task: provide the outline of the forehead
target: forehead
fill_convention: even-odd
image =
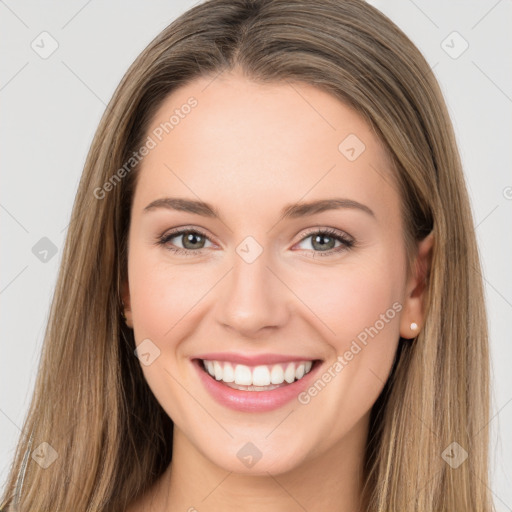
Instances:
[[[168,195],[201,199],[215,204],[228,215],[247,211],[280,210],[283,204],[335,197],[346,197],[367,204],[377,213],[398,214],[398,197],[393,182],[390,160],[381,142],[362,116],[332,95],[311,85],[299,82],[257,83],[234,72],[220,76],[198,79],[174,91],[163,102],[153,118],[146,136],[151,138],[153,147],[143,159],[135,199],[141,209],[150,201]]]

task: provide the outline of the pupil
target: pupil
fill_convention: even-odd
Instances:
[[[184,241],[185,239],[184,247],[185,247],[188,248],[197,248],[194,243],[194,240],[197,239],[201,239],[202,237],[203,236],[194,233],[190,233],[187,235],[185,235]],[[191,247],[189,246],[187,247],[187,243],[188,244],[191,243],[192,245]],[[198,243],[196,240],[196,244]],[[200,240],[199,243],[200,245]]]
[[[314,246],[317,242],[325,244],[326,243],[325,241],[330,239],[332,241],[326,249],[325,245],[320,245],[320,250],[324,250],[332,248],[334,248],[334,244],[335,242],[333,238],[329,236],[316,235],[313,240],[313,247],[318,248]]]

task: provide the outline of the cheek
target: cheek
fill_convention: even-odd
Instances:
[[[167,264],[157,251],[148,251],[141,248],[136,248],[130,253],[129,268],[130,295],[136,344],[148,343],[144,340],[151,340],[152,348],[157,356],[151,363],[146,365],[141,357],[141,367],[145,378],[155,397],[174,422],[187,416],[190,405],[183,390],[189,387],[190,372],[188,366],[182,363],[179,352],[182,340],[186,340],[194,331],[196,311],[194,307],[207,291],[207,276],[198,277],[197,273],[187,270],[185,266]]]
[[[186,316],[194,306],[201,296],[204,282],[197,278],[197,273],[193,273],[185,266],[168,264],[158,251],[147,251],[135,249],[130,256],[129,269],[130,291],[136,339],[149,338],[161,341],[175,338],[175,331],[187,322]]]
[[[134,247],[130,253],[129,266],[130,297],[134,328],[134,334],[137,345],[148,339],[156,346],[155,351],[158,356],[151,365],[141,365],[147,381],[159,401],[162,393],[180,394],[176,381],[186,384],[190,376],[186,371],[186,366],[179,363],[180,342],[188,337],[193,330],[194,306],[206,292],[206,279],[200,280],[183,265],[170,265],[162,254],[161,250],[148,250],[142,247]]]
[[[337,435],[356,423],[376,400],[389,374],[399,338],[399,329],[401,274],[401,259],[391,251],[380,253],[370,251],[365,258],[355,258],[336,265],[309,264],[305,267],[281,268],[285,282],[290,283],[297,297],[294,323],[313,333],[324,346],[324,353],[329,357],[322,381],[305,401],[300,401],[308,415],[329,418],[330,426]],[[144,374],[156,397],[170,416],[177,419],[187,416],[187,404],[178,399],[183,392],[177,381],[186,386],[190,376],[185,365],[179,363],[181,341],[194,337],[206,314],[215,304],[215,285],[224,272],[207,266],[179,265],[167,263],[160,252],[134,248],[129,258],[129,274],[135,338],[138,343],[147,338],[153,340],[161,351],[155,365],[143,366]]]
[[[402,298],[400,293],[402,278],[400,271],[400,262],[393,262],[383,254],[378,257],[371,257],[331,267],[317,268],[309,272],[301,272],[301,278],[296,280],[295,290],[318,319],[315,323],[319,325],[319,321],[325,326],[321,329],[329,343],[339,353],[348,349],[352,340],[357,338],[364,339],[364,333],[373,326],[386,337],[399,332],[398,321]]]
[[[353,264],[340,265],[338,270],[331,268],[304,281],[301,290],[301,296],[308,297],[308,305],[329,329],[322,328],[324,339],[331,347],[331,355],[323,372],[309,390],[299,400],[311,416],[325,414],[332,422],[330,428],[337,433],[356,423],[374,404],[386,381],[392,366],[399,339],[399,319],[402,308],[400,291],[403,278],[400,256],[391,252],[360,260]]]

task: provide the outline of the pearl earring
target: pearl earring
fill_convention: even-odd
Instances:
[[[418,328],[418,327],[417,323],[413,322],[410,325],[411,330],[417,330]]]

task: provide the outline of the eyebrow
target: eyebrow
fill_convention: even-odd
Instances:
[[[329,210],[344,209],[356,209],[362,211],[375,218],[375,213],[367,206],[354,200],[343,198],[332,198],[303,203],[291,204],[284,207],[281,211],[281,219],[306,217]],[[208,203],[198,200],[166,197],[158,199],[150,203],[144,209],[144,213],[159,208],[163,208],[191,213],[212,218],[220,219],[221,215],[217,209]]]

